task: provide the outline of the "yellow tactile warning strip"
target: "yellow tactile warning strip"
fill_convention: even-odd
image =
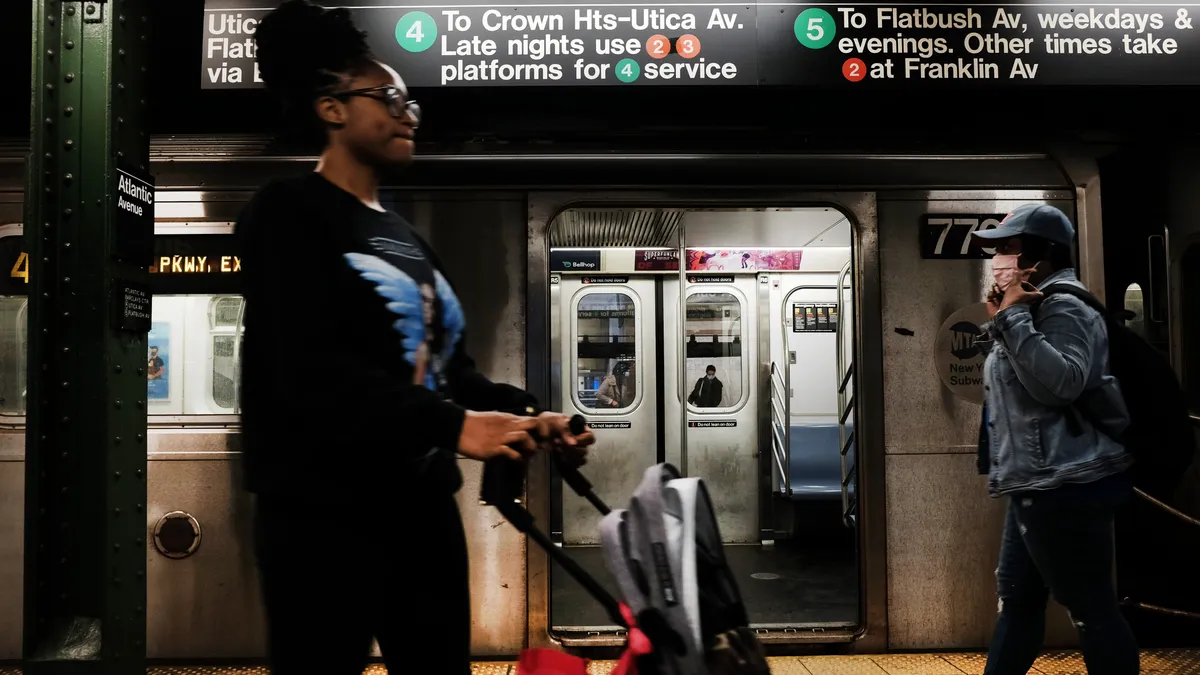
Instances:
[[[770,661],[772,675],[982,675],[987,655],[978,653],[912,654],[911,653],[851,656],[806,656],[772,657]],[[1143,650],[1141,657],[1141,675],[1200,675],[1200,649],[1167,649],[1163,650]],[[1039,658],[1030,673],[1034,675],[1086,675],[1087,671],[1079,652],[1049,652]],[[231,667],[209,666],[156,666],[148,669],[147,675],[271,675],[266,666],[235,666]],[[511,662],[476,662],[472,669],[473,675],[516,675],[516,665]],[[588,675],[609,675],[616,662],[598,661],[589,664]],[[364,670],[364,675],[387,675],[387,669],[381,665],[373,665]],[[20,668],[0,666],[0,675],[21,675]]]

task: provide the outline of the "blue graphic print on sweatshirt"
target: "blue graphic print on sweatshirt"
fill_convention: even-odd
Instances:
[[[387,301],[386,308],[398,317],[393,326],[401,338],[405,359],[414,369],[414,382],[437,392],[444,387],[443,374],[461,340],[465,327],[465,319],[459,302],[448,282],[440,272],[433,270],[434,285],[420,284],[404,270],[374,255],[350,252],[343,255],[349,264],[361,277],[375,285],[376,292]],[[440,336],[441,351],[435,354],[432,350]]]

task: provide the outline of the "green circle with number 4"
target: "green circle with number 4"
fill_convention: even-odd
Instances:
[[[616,76],[621,82],[628,83],[637,79],[640,74],[640,64],[633,59],[627,58],[618,62],[615,67]]]
[[[836,30],[833,17],[823,9],[817,8],[809,8],[800,13],[794,24],[794,33],[799,43],[804,46],[811,49],[820,49],[830,44],[834,38]]]
[[[434,45],[437,35],[437,28],[433,18],[425,12],[415,11],[404,14],[396,24],[395,35],[398,44],[404,49],[411,52],[422,52]]]

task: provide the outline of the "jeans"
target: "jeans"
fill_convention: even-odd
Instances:
[[[271,672],[277,675],[361,675],[368,661],[372,637],[377,641],[389,673],[417,672],[423,675],[469,675],[471,626],[467,545],[457,503],[450,493],[415,504],[395,502],[372,508],[316,508],[297,503],[260,499],[255,519],[257,558],[266,613]]]
[[[1068,611],[1079,634],[1081,648],[1089,675],[1132,675],[1139,672],[1139,651],[1133,635],[1119,608],[1113,577],[1114,545],[1113,529],[1114,509],[1129,494],[1123,476],[1115,476],[1084,485],[1067,485],[1055,490],[1013,494],[1010,499],[997,572],[999,615],[989,650],[985,675],[1024,675],[1032,666],[1043,646],[1046,607],[1050,592]]]

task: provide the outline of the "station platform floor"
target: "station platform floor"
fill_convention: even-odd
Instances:
[[[769,658],[772,675],[982,675],[987,655],[980,653],[899,653],[875,655],[837,656],[795,656],[773,657]],[[1141,651],[1141,671],[1143,675],[1200,675],[1200,649],[1150,649]],[[1035,663],[1030,675],[1086,675],[1087,671],[1080,653],[1071,651],[1045,652]],[[147,675],[271,675],[266,666],[181,666],[154,666],[147,669]],[[501,661],[486,661],[473,664],[472,675],[516,675],[516,663]],[[589,675],[608,675],[616,665],[611,661],[595,661],[589,665]],[[381,665],[370,665],[362,675],[388,675],[387,669]],[[19,668],[0,666],[0,675],[22,675]]]

